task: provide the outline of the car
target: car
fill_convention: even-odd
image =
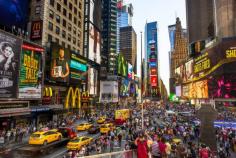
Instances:
[[[97,121],[97,123],[102,124],[106,121],[106,117],[104,116],[100,117],[99,117]]]
[[[52,142],[61,140],[62,136],[63,135],[59,132],[54,131],[56,130],[50,130],[46,131],[38,131],[32,134],[31,135],[29,139],[29,142],[27,143],[34,145],[47,145],[48,143],[52,143]]]
[[[80,150],[83,145],[88,145],[93,139],[93,138],[85,136],[80,136],[82,137],[77,137],[69,141],[67,145],[67,149],[70,150]]]
[[[57,131],[61,133],[63,137],[72,139],[76,137],[77,137],[77,135],[75,129],[71,127],[59,127]]]
[[[83,123],[81,124],[76,127],[77,131],[82,131],[87,130],[93,125],[89,123]]]
[[[101,125],[100,130],[101,135],[102,134],[106,134],[106,133],[110,132],[110,131],[115,129],[115,127],[112,123],[109,123]]]
[[[100,129],[101,128],[97,125],[92,125],[90,129],[88,131],[89,134],[94,134],[99,133]]]

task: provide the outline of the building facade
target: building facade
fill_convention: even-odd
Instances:
[[[102,68],[103,70],[101,71],[105,71],[105,68],[108,73],[109,74],[113,75],[117,74],[117,69],[116,71],[117,63],[116,65],[117,52],[116,48],[117,32],[117,0],[103,0],[102,3],[103,6],[102,11],[102,18],[103,22],[102,27],[102,41],[103,41],[101,57],[102,57],[102,63],[103,67]]]
[[[188,54],[187,39],[181,25],[181,22],[179,18],[176,19],[176,24],[175,39],[173,52],[171,53],[170,62],[170,93],[174,93],[175,85],[174,86],[175,74],[175,69],[183,62],[188,59]]]
[[[124,27],[120,28],[120,51],[124,56],[127,61],[132,64],[135,73],[136,73],[137,65],[136,66],[137,54],[137,36],[135,31],[132,26],[127,26],[129,27]]]

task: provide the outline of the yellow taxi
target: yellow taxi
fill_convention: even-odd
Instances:
[[[79,131],[83,131],[88,129],[93,125],[89,123],[83,123],[79,125],[75,128]]]
[[[57,132],[54,130],[51,130],[47,131],[39,131],[32,134],[31,135],[29,139],[29,143],[28,141],[29,144],[42,145],[47,145],[49,143],[56,141],[61,140],[62,136],[62,134],[58,132]]]
[[[84,145],[88,145],[93,139],[93,138],[85,136],[80,136],[82,137],[77,137],[72,140],[69,141],[67,145],[67,149],[70,150],[80,150],[80,148]]]
[[[111,123],[109,123],[101,125],[100,130],[100,132],[101,134],[105,134],[112,130],[114,130],[115,126]]]
[[[105,122],[106,121],[106,117],[104,116],[100,117],[99,117],[97,121],[97,123],[101,124]]]

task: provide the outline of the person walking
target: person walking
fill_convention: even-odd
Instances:
[[[142,133],[138,136],[140,137],[137,137],[135,141],[135,145],[137,146],[137,158],[148,158],[148,149],[147,140],[145,138],[143,133]]]

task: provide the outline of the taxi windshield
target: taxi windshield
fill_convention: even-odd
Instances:
[[[39,138],[40,136],[40,134],[32,134],[31,137],[35,138]]]
[[[79,138],[75,139],[74,139],[69,142],[72,142],[74,143],[81,142],[81,139]]]

